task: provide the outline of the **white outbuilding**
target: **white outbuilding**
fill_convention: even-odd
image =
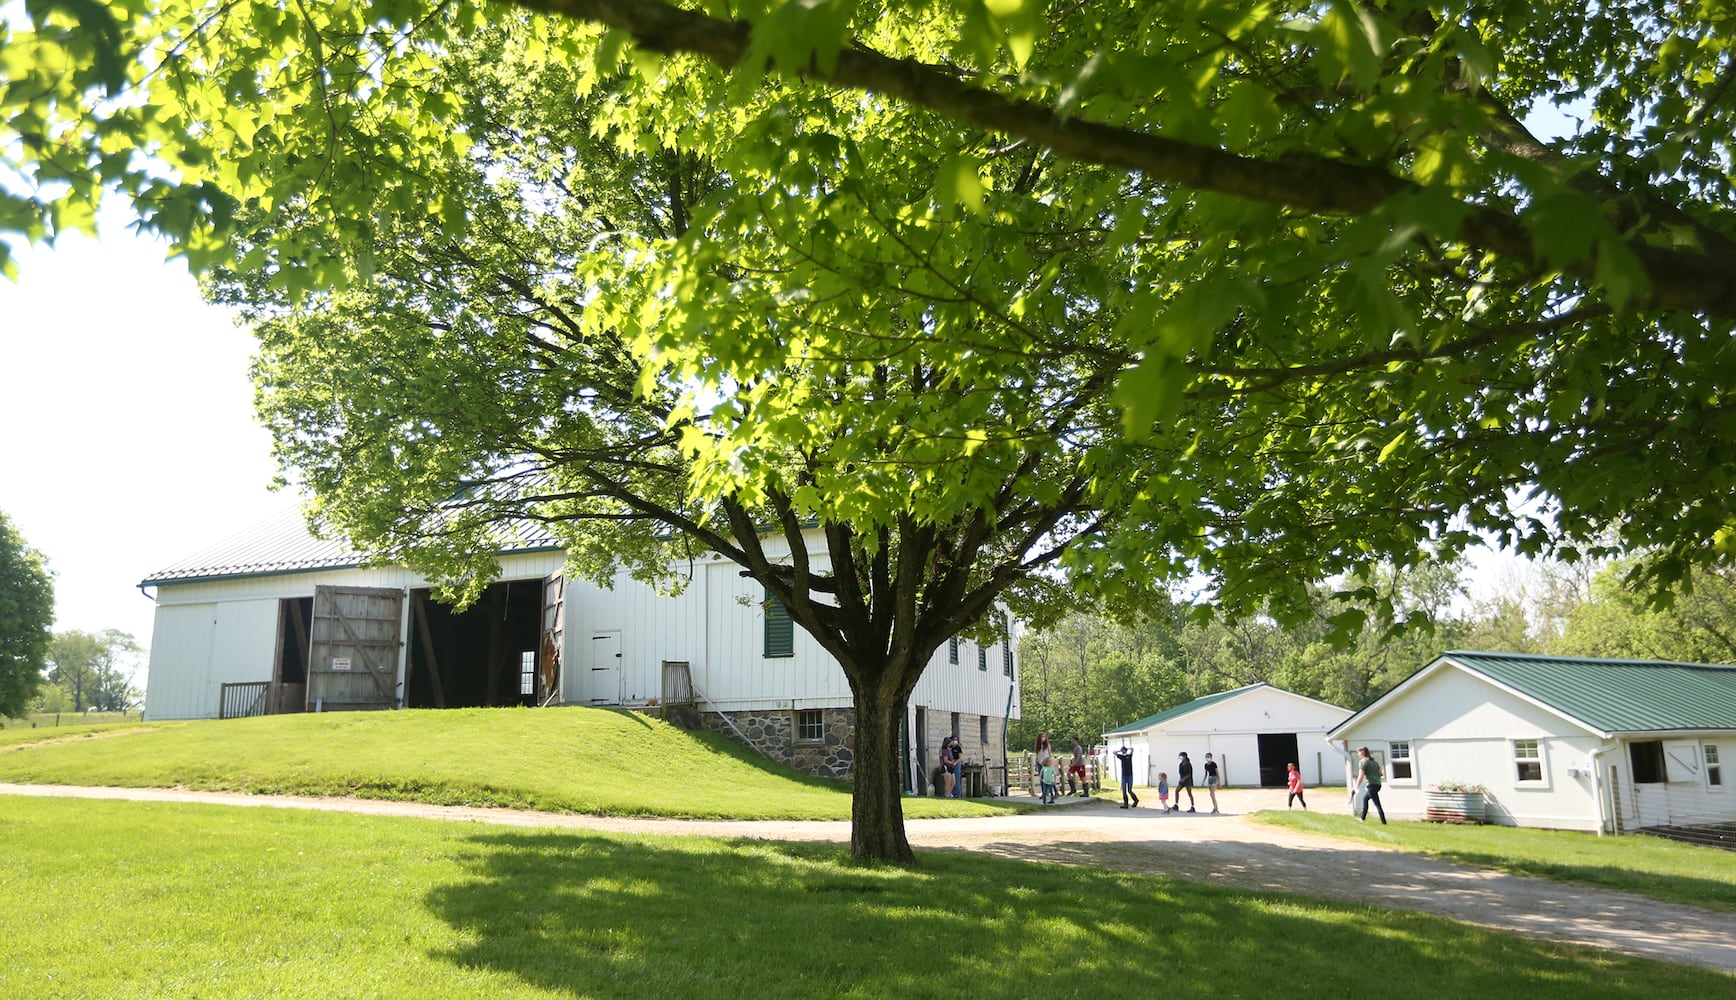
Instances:
[[[852,770],[854,712],[847,680],[836,662],[732,562],[715,555],[681,565],[688,586],[679,596],[665,596],[622,574],[609,589],[563,576],[565,554],[550,536],[529,529],[499,553],[500,576],[476,603],[460,612],[432,598],[430,581],[403,567],[369,565],[343,541],[313,538],[297,508],[147,577],[139,586],[157,601],[146,695],[146,715],[156,719],[193,719],[303,711],[496,706],[619,706],[685,712],[699,725],[728,733],[766,756],[815,774],[845,778]],[[1005,720],[1019,717],[1014,651],[1020,625],[1003,612],[1001,637],[989,646],[962,639],[941,648],[912,694],[905,729],[910,790],[924,790],[943,735],[959,735],[967,761],[984,763],[994,784],[1003,759]],[[816,532],[812,548],[823,554],[823,537]],[[775,560],[777,539],[763,540]]]
[[[1590,659],[1520,654],[1448,651],[1328,734],[1347,756],[1363,745],[1383,767],[1382,799],[1389,814],[1417,819],[1441,802],[1439,785],[1478,787],[1485,820],[1505,825],[1619,833],[1656,828],[1704,828],[1736,823],[1736,796],[1729,792],[1721,759],[1736,743],[1736,667],[1647,660]]]
[[[1186,752],[1194,764],[1196,786],[1204,786],[1203,761],[1209,752],[1218,763],[1226,786],[1284,788],[1289,764],[1296,763],[1309,787],[1321,783],[1323,778],[1340,782],[1339,753],[1324,741],[1325,734],[1352,714],[1349,710],[1261,682],[1195,699],[1104,733],[1111,751],[1125,743],[1134,750],[1134,775],[1144,775],[1146,784],[1155,785],[1161,772],[1174,784],[1179,754]]]

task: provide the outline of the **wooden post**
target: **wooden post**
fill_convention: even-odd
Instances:
[[[429,663],[429,674],[433,690],[436,708],[444,709],[446,705],[440,671],[422,598],[413,592],[412,599],[412,607],[420,635]]]

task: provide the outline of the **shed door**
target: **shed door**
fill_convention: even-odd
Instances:
[[[586,691],[589,703],[595,705],[617,705],[621,703],[621,631],[598,631],[592,633],[590,645],[590,665]]]
[[[402,589],[318,586],[314,594],[308,672],[307,701],[309,709],[336,710],[393,708],[397,705],[396,686],[404,596]]]
[[[1696,742],[1686,741],[1671,741],[1664,744],[1666,775],[1666,781],[1670,783],[1699,783],[1701,770],[1699,746]]]
[[[539,646],[539,688],[536,693],[538,704],[549,704],[559,700],[561,681],[561,660],[564,648],[564,597],[565,583],[563,574],[557,573],[545,578],[543,585],[542,630]]]

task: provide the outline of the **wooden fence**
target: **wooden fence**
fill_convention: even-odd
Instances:
[[[1010,788],[1021,789],[1034,797],[1040,794],[1040,773],[1034,752],[1026,752],[1009,758],[1008,765],[1012,775]],[[1087,754],[1085,758],[1086,766],[1086,787],[1092,791],[1102,790],[1102,765],[1098,757]],[[1067,793],[1066,769],[1071,761],[1071,753],[1062,753],[1055,756],[1058,788],[1063,795]]]

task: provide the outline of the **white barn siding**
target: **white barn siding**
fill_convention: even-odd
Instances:
[[[1388,772],[1381,799],[1391,814],[1418,818],[1426,813],[1426,787],[1445,781],[1485,784],[1487,819],[1493,823],[1595,831],[1598,824],[1597,800],[1588,766],[1581,775],[1568,775],[1569,765],[1587,765],[1602,740],[1561,715],[1456,669],[1444,669],[1424,678],[1408,693],[1356,728],[1345,749],[1368,745]],[[1537,740],[1541,757],[1543,781],[1520,783],[1512,749],[1514,740]],[[1391,777],[1391,742],[1409,741],[1413,775],[1406,780]]]
[[[318,585],[415,589],[429,587],[427,579],[400,567],[378,567],[277,574],[172,584],[158,588],[147,679],[146,710],[153,719],[213,718],[218,714],[221,683],[271,680],[277,649],[280,600],[312,597]],[[502,559],[503,580],[538,579],[559,570],[564,557],[559,553],[513,554]],[[400,649],[398,680],[402,682],[403,654]],[[568,644],[573,644],[569,625]]]
[[[1264,684],[1133,733],[1109,737],[1111,752],[1125,742],[1134,752],[1134,781],[1154,786],[1162,773],[1173,786],[1176,780],[1180,753],[1186,751],[1193,764],[1196,787],[1203,788],[1205,754],[1212,753],[1227,787],[1259,787],[1261,783],[1259,741],[1260,734],[1289,734],[1297,737],[1296,763],[1308,787],[1342,781],[1341,753],[1324,740],[1325,734],[1352,714],[1348,710]]]
[[[1726,732],[1676,732],[1653,737],[1665,747],[1665,782],[1635,783],[1629,745],[1642,739],[1624,739],[1598,760],[1603,793],[1615,823],[1624,831],[1649,826],[1695,826],[1736,822],[1736,795],[1730,791],[1731,782],[1736,780],[1736,771],[1729,762],[1736,753],[1736,735]],[[1718,748],[1718,784],[1712,782],[1706,761],[1706,747]]]
[[[185,719],[210,717],[215,714],[214,703],[204,698],[217,616],[217,603],[205,602],[158,607],[155,617],[146,695],[147,713],[151,719]]]
[[[848,709],[853,699],[841,667],[800,627],[793,628],[793,656],[766,658],[763,588],[729,562],[714,556],[691,564],[692,577],[684,593],[671,599],[622,574],[611,588],[567,579],[560,701],[569,704],[643,705],[663,701],[662,668],[665,661],[686,661],[703,710],[733,713],[789,712],[802,709]],[[272,573],[159,585],[147,696],[148,710],[155,719],[208,718],[217,715],[222,682],[271,680],[278,649],[278,623],[282,600],[311,598],[319,585],[417,590],[430,586],[425,578],[399,566]],[[970,758],[999,764],[1003,717],[1013,688],[1012,715],[1017,719],[1016,677],[1006,677],[1003,640],[988,645],[986,669],[978,670],[978,644],[962,639],[959,664],[948,663],[948,646],[943,643],[912,694],[910,705],[927,709],[929,756],[938,749],[938,733],[952,731],[952,713],[960,714],[959,734]],[[500,581],[540,580],[563,570],[564,554],[553,551],[503,556]],[[402,692],[407,642],[399,652],[398,681]],[[412,626],[407,607],[399,638],[407,640]],[[980,739],[985,719],[991,738],[987,749]]]
[[[170,720],[214,717],[218,713],[222,683],[270,681],[275,653],[277,601],[271,600],[180,603],[159,608],[155,622],[147,683],[147,711],[152,719]]]

